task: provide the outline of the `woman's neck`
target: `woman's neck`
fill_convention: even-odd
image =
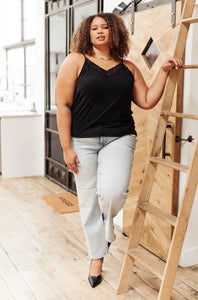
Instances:
[[[112,55],[111,55],[109,47],[108,48],[106,47],[102,49],[99,49],[95,47],[93,47],[93,56],[104,59],[104,60],[108,60],[112,58]]]

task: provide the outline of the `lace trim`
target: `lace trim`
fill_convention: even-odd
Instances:
[[[102,74],[108,76],[110,76],[118,72],[119,69],[120,71],[120,67],[124,66],[123,65],[123,63],[121,62],[116,65],[113,67],[107,70],[104,69],[96,64],[90,60],[85,56],[85,60],[88,64],[89,65]]]

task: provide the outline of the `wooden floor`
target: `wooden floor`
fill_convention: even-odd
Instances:
[[[131,281],[131,288],[126,294],[120,295],[116,295],[116,289],[126,246],[128,239],[122,235],[120,229],[116,227],[117,240],[110,246],[110,252],[105,258],[103,266],[103,282],[93,290],[88,283],[87,279],[90,260],[88,258],[80,220],[79,213],[61,214],[57,213],[40,198],[42,195],[59,192],[65,192],[62,188],[43,177],[38,177],[2,180],[0,176],[0,299],[3,300],[15,299],[20,300],[29,300],[34,299],[45,300],[87,300],[92,299],[96,300],[117,299],[151,300],[156,299],[157,291],[160,281],[153,275],[139,266],[135,266]],[[198,265],[192,267],[183,269],[179,267],[171,300],[189,299],[198,299]]]

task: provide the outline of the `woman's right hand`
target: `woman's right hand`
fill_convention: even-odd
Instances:
[[[78,172],[78,166],[80,166],[80,161],[79,163],[78,157],[76,153],[73,149],[74,148],[66,148],[68,149],[64,150],[63,154],[64,160],[68,168],[73,172],[77,174]]]

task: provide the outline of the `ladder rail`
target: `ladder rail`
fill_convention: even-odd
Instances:
[[[143,229],[143,227],[144,219],[146,212],[142,210],[136,206],[133,223],[135,225],[131,227],[130,237],[134,237],[133,238],[129,238],[127,249],[122,267],[122,269],[120,275],[119,282],[117,290],[117,294],[124,293],[122,292],[127,292],[129,286],[130,280],[130,276],[132,273],[133,266],[135,262],[135,261],[132,257],[128,255],[128,250],[131,249],[135,248],[139,244],[139,240],[141,236]],[[123,281],[122,278],[124,275],[125,279]],[[140,226],[138,225],[141,224]]]
[[[193,156],[187,178],[185,188],[182,199],[177,219],[176,227],[175,228],[172,239],[168,256],[165,268],[164,274],[165,274],[161,284],[160,292],[159,293],[158,300],[166,300],[170,299],[172,289],[174,282],[177,269],[184,240],[190,216],[194,198],[198,182],[197,170],[198,164],[198,137],[197,139]]]

